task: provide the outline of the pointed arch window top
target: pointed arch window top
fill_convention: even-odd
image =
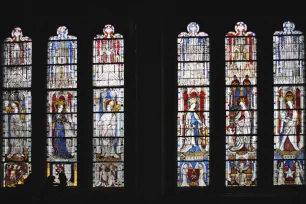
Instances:
[[[304,33],[302,32],[297,30],[293,30],[295,29],[295,24],[293,22],[287,21],[283,23],[283,31],[277,31],[273,34],[276,35],[300,35]]]
[[[119,38],[123,38],[123,36],[122,35],[117,33],[115,35],[115,31],[114,26],[110,25],[111,24],[107,24],[103,29],[103,34],[101,35],[96,35],[94,39],[104,39]]]
[[[251,32],[247,32],[247,25],[243,22],[237,22],[235,26],[235,32],[231,31],[232,32],[228,32],[226,36],[229,37],[247,36],[255,36],[255,33]]]
[[[51,40],[73,40],[77,39],[77,37],[69,35],[68,36],[68,31],[67,27],[63,26],[59,26],[61,27],[58,27],[57,32],[57,36],[52,36],[48,39]]]
[[[199,25],[197,23],[193,22],[192,22],[187,25],[187,31],[189,32],[182,32],[177,36],[180,37],[195,37],[204,36],[208,36],[208,34],[204,32],[199,32]]]
[[[13,37],[9,37],[5,39],[5,42],[18,42],[27,41],[31,41],[31,39],[29,37],[25,36],[23,36],[22,29],[18,27],[17,27],[13,29],[11,33],[11,36]]]
[[[26,36],[23,36],[22,29],[18,27],[17,27],[13,29],[11,33],[11,37],[6,38],[4,41],[4,65],[14,65],[12,66],[21,65],[31,65],[32,63],[32,43],[30,38]],[[8,74],[10,73],[5,73]],[[6,74],[5,77],[7,76]]]

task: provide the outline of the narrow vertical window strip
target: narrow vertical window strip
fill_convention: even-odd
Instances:
[[[48,42],[47,79],[47,142],[47,176],[54,176],[54,183],[60,183],[60,178],[66,178],[67,182],[67,186],[77,186],[77,131],[78,127],[77,120],[78,115],[77,84],[77,38],[68,34],[68,29],[64,26],[62,26],[57,29],[57,36],[50,37]]]
[[[228,32],[225,38],[225,63],[226,105],[226,171],[225,186],[257,186],[257,98],[257,64],[256,45],[257,43],[255,33],[251,32],[247,32],[247,25],[242,22],[238,22],[235,26],[235,32]]]
[[[25,180],[32,171],[31,167],[32,131],[32,123],[31,119],[32,109],[31,82],[32,84],[32,41],[29,37],[23,36],[22,30],[17,27],[12,31],[11,36],[13,37],[6,38],[4,42],[4,62],[2,65],[2,72],[3,76],[2,85],[3,89],[2,94],[2,151],[1,167],[2,187],[15,187],[19,185],[23,185]]]
[[[96,35],[93,41],[93,160],[93,187],[124,187],[124,101],[124,40],[122,34],[115,34],[114,27],[108,24],[104,27],[102,35]]]
[[[209,76],[210,64],[209,39],[207,34],[203,32],[199,32],[199,24],[192,22],[187,25],[187,32],[183,32],[178,35],[177,42],[177,52],[178,56],[177,61],[177,79],[178,101],[177,124],[177,179],[177,187],[204,187],[209,185],[209,137],[210,113]]]
[[[305,168],[305,146],[304,141],[305,135],[304,131],[305,123],[305,79],[304,36],[302,32],[295,30],[295,24],[289,21],[283,23],[283,31],[275,31],[273,38],[273,59],[274,65],[273,69],[274,79],[274,138],[274,185],[305,185],[305,180],[304,176]]]

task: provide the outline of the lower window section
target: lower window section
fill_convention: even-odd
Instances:
[[[226,178],[225,185],[228,186],[256,186],[257,184],[257,171],[256,173],[257,166],[257,162],[253,160],[237,160],[233,161],[226,161]]]
[[[2,167],[4,171],[3,187],[15,187],[19,185],[23,185],[25,180],[29,175],[31,172],[31,165],[30,163],[20,162],[10,162],[8,163],[3,163],[3,165]]]
[[[77,186],[77,163],[47,163],[47,177],[52,176],[54,176],[54,184],[57,185],[60,183],[60,173],[64,173],[65,177],[66,175],[67,182],[67,186]]]
[[[304,185],[305,183],[304,179],[305,165],[305,161],[303,160],[275,160],[274,163],[274,185]]]
[[[110,163],[106,162],[104,163],[94,163],[93,170],[93,187],[124,187],[124,163]]]
[[[209,161],[195,161],[191,162],[181,161],[179,163],[178,161],[177,173],[178,177],[177,184],[178,187],[203,187],[209,185]]]

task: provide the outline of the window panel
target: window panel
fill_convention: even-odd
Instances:
[[[62,108],[61,112],[65,114],[70,113],[76,113],[77,111],[77,91],[63,90],[61,91],[48,91],[47,94],[47,113],[53,113],[58,112],[58,108]],[[62,107],[58,107],[61,106],[62,104]]]
[[[109,137],[107,136],[114,137],[123,137],[124,135],[124,114],[122,113],[95,113],[94,116],[94,123],[93,125],[94,129],[93,131],[94,137]],[[109,121],[112,123],[111,124],[107,122],[105,121]],[[109,128],[109,127],[113,125],[113,127],[111,128]]]
[[[209,120],[210,103],[209,82],[210,66],[209,39],[207,34],[203,32],[199,32],[199,24],[192,22],[187,25],[187,32],[183,32],[178,35],[177,42],[177,79],[178,91],[177,136],[177,148],[178,174],[177,187],[189,187],[194,186],[201,187],[209,185],[209,140],[210,125]]]
[[[304,172],[305,160],[298,159],[294,160],[290,159],[285,159],[287,160],[274,160],[274,184],[277,185],[304,185],[304,181],[303,178]]]
[[[54,163],[47,163],[47,177],[51,175],[55,177],[54,181],[57,185],[58,184],[60,183],[59,177],[59,173],[63,172],[65,175],[67,179],[67,186],[77,186],[77,163],[67,163],[58,162]]]
[[[31,167],[31,163],[25,162],[11,162],[7,163],[3,163],[4,174],[3,175],[3,184],[1,184],[5,187],[16,187],[16,185],[24,184],[24,180],[28,177],[32,170]]]
[[[226,77],[226,85],[235,85],[233,86],[242,85],[255,85],[257,82],[257,69],[256,71],[257,64],[256,62],[242,61],[227,61],[226,64],[226,69],[225,73]]]
[[[22,88],[22,87],[26,88],[30,88],[31,87],[32,75],[32,71],[31,73],[32,67],[30,66],[19,66],[21,67],[15,66],[17,67],[11,66],[6,66],[4,67],[3,68],[3,87],[8,88]]]
[[[18,138],[19,139],[15,139],[9,138],[11,139],[3,139],[3,146],[4,148],[2,157],[2,161],[5,162],[17,162],[22,161],[27,162],[31,162],[31,150],[32,146],[31,145],[32,143],[30,138],[26,139],[22,139]]]
[[[178,166],[177,170],[178,176],[178,182],[181,188],[182,187],[204,187],[208,185],[209,183],[209,161],[201,160],[202,161],[198,161],[188,162],[182,161],[178,162]],[[182,176],[183,175],[187,175],[187,179]]]
[[[124,160],[124,138],[122,137],[115,137],[117,138],[111,137],[103,137],[99,138],[95,138],[93,141],[94,153],[94,162],[123,162]]]
[[[71,88],[77,88],[77,65],[50,65],[48,66],[47,75],[48,73],[47,80],[47,87],[48,89],[52,89]]]
[[[274,100],[274,185],[305,185],[304,177],[305,165],[305,146],[304,141],[305,135],[305,92],[304,88],[305,84],[304,77],[305,68],[304,55],[304,36],[302,32],[295,30],[295,24],[288,21],[283,23],[283,31],[275,31],[273,38],[273,64],[274,86],[273,90]]]
[[[124,187],[124,40],[122,34],[115,34],[113,26],[108,24],[104,27],[102,35],[96,35],[93,41],[93,88],[93,163],[93,187]]]
[[[23,185],[25,180],[31,172],[32,127],[31,123],[32,103],[31,89],[32,73],[32,42],[30,38],[23,35],[21,28],[15,28],[12,32],[10,37],[5,39],[3,47],[3,54],[2,75],[3,73],[2,90],[2,135],[1,139],[2,149],[1,170],[2,174],[0,177],[3,187],[15,187],[18,185]]]
[[[124,88],[102,88],[98,89],[93,89],[94,95],[94,99],[93,111],[96,112],[123,112],[124,110]]]
[[[69,162],[77,162],[77,154],[76,156],[77,148],[77,142],[76,138],[62,138],[58,139],[55,135],[53,138],[48,138],[47,141],[47,161],[52,162],[64,162],[62,161]]]
[[[118,63],[116,64],[112,63],[114,64],[97,64],[93,65],[93,86],[99,87],[118,86],[123,86],[124,84],[124,63],[120,64]]]
[[[257,164],[256,160],[242,159],[238,159],[240,160],[230,161],[226,161],[226,173],[225,171],[226,177],[226,182],[227,186],[237,187],[238,186],[250,186],[254,185],[255,182],[256,184],[257,176],[257,171],[256,173],[257,168]]]
[[[94,163],[93,168],[93,187],[111,187],[111,182],[116,183],[122,187],[124,183],[124,163],[120,163],[110,162],[104,163],[98,162],[100,163]]]
[[[210,67],[209,66],[209,62],[205,62],[197,63],[198,62],[192,63],[193,62],[188,63],[180,62],[182,63],[178,63],[178,85],[181,86],[190,86],[205,85],[209,84],[209,71]]]
[[[257,168],[257,91],[257,65],[256,61],[257,57],[257,53],[255,33],[251,32],[247,32],[247,25],[242,22],[238,22],[235,27],[235,32],[228,32],[225,38],[225,81],[226,87],[225,89],[226,95],[226,170],[225,185],[230,187],[237,186],[257,186],[257,176],[256,172]]]
[[[67,178],[67,186],[77,186],[77,133],[78,125],[77,120],[78,116],[77,83],[77,70],[78,66],[77,62],[77,38],[68,34],[68,29],[64,26],[62,26],[57,29],[57,36],[51,36],[48,42],[47,89],[47,139],[46,143],[47,159],[47,176],[51,175],[55,176],[55,183],[59,183],[59,174],[64,173]]]

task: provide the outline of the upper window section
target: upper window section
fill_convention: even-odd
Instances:
[[[195,23],[190,23],[188,26],[188,32],[181,32],[178,36],[177,41],[178,45],[177,55],[178,53],[178,65],[177,69],[178,73],[178,85],[180,86],[205,85],[209,85],[209,61],[210,57],[209,52],[209,40],[208,35],[204,32],[199,32],[199,25]]]
[[[122,34],[114,34],[114,27],[111,25],[106,25],[103,30],[103,35],[96,35],[93,42],[93,65],[94,63],[93,72],[93,86],[99,87],[120,86],[124,86],[124,40]]]
[[[30,38],[23,35],[21,28],[15,28],[11,34],[13,36],[5,39],[4,48],[3,79],[3,86],[6,88],[19,88],[17,87],[29,88],[31,87],[32,71],[31,67],[32,63],[32,43]]]
[[[274,84],[300,84],[304,83],[304,36],[302,32],[295,30],[295,25],[291,22],[285,22],[283,26],[284,31],[275,31],[273,38],[273,48],[274,70]]]
[[[48,47],[48,67],[47,74],[48,72],[47,83],[47,88],[77,88],[77,40],[75,36],[68,35],[68,29],[64,26],[62,26],[57,29],[57,36],[53,36],[49,38]]]

